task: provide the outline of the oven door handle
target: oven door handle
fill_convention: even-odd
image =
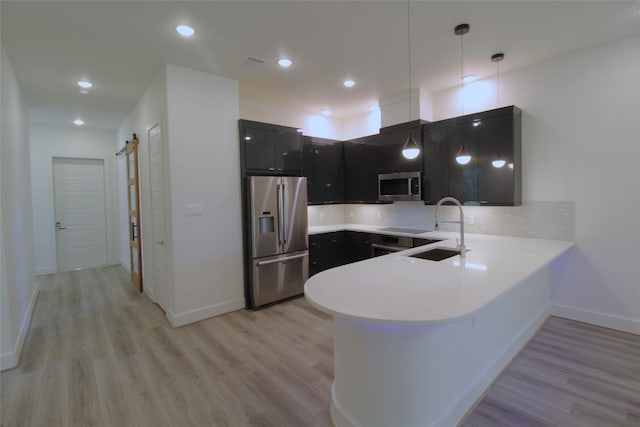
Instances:
[[[393,245],[387,245],[376,243],[372,243],[371,246],[373,248],[381,249],[396,252],[402,251],[408,249],[410,249],[410,247],[397,246]]]

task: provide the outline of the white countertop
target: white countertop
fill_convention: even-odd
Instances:
[[[429,232],[418,234],[387,233],[421,238],[448,239],[429,245],[370,259],[324,271],[310,278],[305,285],[305,295],[312,304],[324,311],[333,315],[374,323],[409,325],[441,324],[465,317],[470,315],[571,248],[574,242],[471,234],[465,234],[465,243],[469,251],[464,260],[457,256],[441,261],[432,261],[404,256],[416,253],[432,247],[455,248],[459,233],[445,232]],[[381,227],[346,224],[331,226],[311,227],[309,234],[343,230],[370,232],[378,232]]]

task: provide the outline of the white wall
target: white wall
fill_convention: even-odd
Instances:
[[[0,369],[4,370],[17,366],[32,314],[38,292],[35,274],[34,236],[32,221],[31,188],[27,115],[26,107],[11,64],[2,47],[1,51],[0,70],[1,81],[0,88],[1,134],[0,149],[0,290]]]
[[[167,93],[169,126],[168,143],[170,160],[173,230],[174,305],[172,309],[172,324],[179,325],[244,307],[243,255],[242,246],[240,169],[238,138],[239,99],[237,81],[175,66],[167,65]],[[185,216],[184,209],[187,204],[201,204],[205,207],[203,216]]]
[[[172,269],[170,204],[171,200],[169,181],[167,149],[166,145],[167,125],[167,108],[166,69],[163,67],[118,131],[117,142],[117,151],[124,145],[126,140],[132,140],[133,132],[138,136],[140,203],[142,251],[142,278],[144,291],[152,300],[156,300],[152,269],[153,264],[150,237],[151,235],[149,153],[147,134],[148,130],[158,123],[161,127],[165,182],[164,182],[166,238],[168,276],[167,281],[171,284]],[[129,260],[129,226],[126,173],[126,157],[122,156],[117,159],[117,166],[120,231],[119,235],[120,249],[120,262],[126,269],[130,269]],[[165,302],[168,306],[172,305],[172,300]]]
[[[54,198],[53,173],[53,157],[99,159],[104,160],[108,265],[119,263],[117,208],[118,199],[116,190],[117,180],[116,160],[115,153],[116,135],[115,131],[95,130],[66,126],[55,126],[31,124],[29,131],[31,150],[31,170],[34,232],[38,240],[36,247],[36,266],[38,274],[48,274],[57,272]]]
[[[240,98],[240,118],[250,120],[299,128],[303,129],[304,135],[338,140],[346,140],[378,133],[381,126],[381,117],[379,107],[369,112],[342,119],[315,114],[247,98]]]
[[[553,287],[552,308],[557,314],[583,321],[640,333],[640,265],[638,261],[640,234],[640,181],[637,175],[638,150],[640,146],[640,83],[640,37],[582,51],[542,64],[500,75],[500,106],[514,104],[523,109],[523,201],[575,201],[576,221],[575,239],[577,247],[566,265],[561,266],[561,281]],[[466,101],[467,112],[495,107],[495,81],[483,81],[467,88],[476,95]],[[437,120],[459,115],[458,89],[434,93],[434,113]]]
[[[150,238],[151,233],[148,130],[159,122],[162,136],[165,213],[165,237],[168,296],[166,303],[167,317],[173,326],[178,326],[244,307],[243,261],[241,231],[240,180],[237,122],[239,118],[239,99],[236,81],[167,64],[147,90],[118,132],[118,139],[122,143],[136,133],[139,140],[139,159],[144,291],[155,301],[156,291],[152,273],[153,261]],[[128,264],[128,230],[126,219],[126,165],[122,158],[118,163],[120,210],[123,227],[120,232],[122,263]],[[184,207],[191,204],[202,204],[204,208],[203,216],[185,216]]]

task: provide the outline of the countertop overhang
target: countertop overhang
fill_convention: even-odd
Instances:
[[[370,323],[401,325],[433,325],[451,322],[469,316],[572,248],[575,243],[567,241],[549,240],[470,234],[464,234],[468,251],[465,258],[457,256],[441,261],[432,261],[406,256],[434,247],[455,248],[459,233],[447,232],[427,232],[418,234],[399,234],[426,239],[444,239],[439,242],[326,270],[310,278],[305,285],[305,296],[317,308],[332,315]],[[310,228],[310,234],[344,230],[378,233],[381,227],[346,224]]]

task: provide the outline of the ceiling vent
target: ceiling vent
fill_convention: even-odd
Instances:
[[[249,56],[244,60],[243,64],[246,66],[250,67],[254,67],[262,65],[266,63],[267,63],[267,61],[257,57]]]

